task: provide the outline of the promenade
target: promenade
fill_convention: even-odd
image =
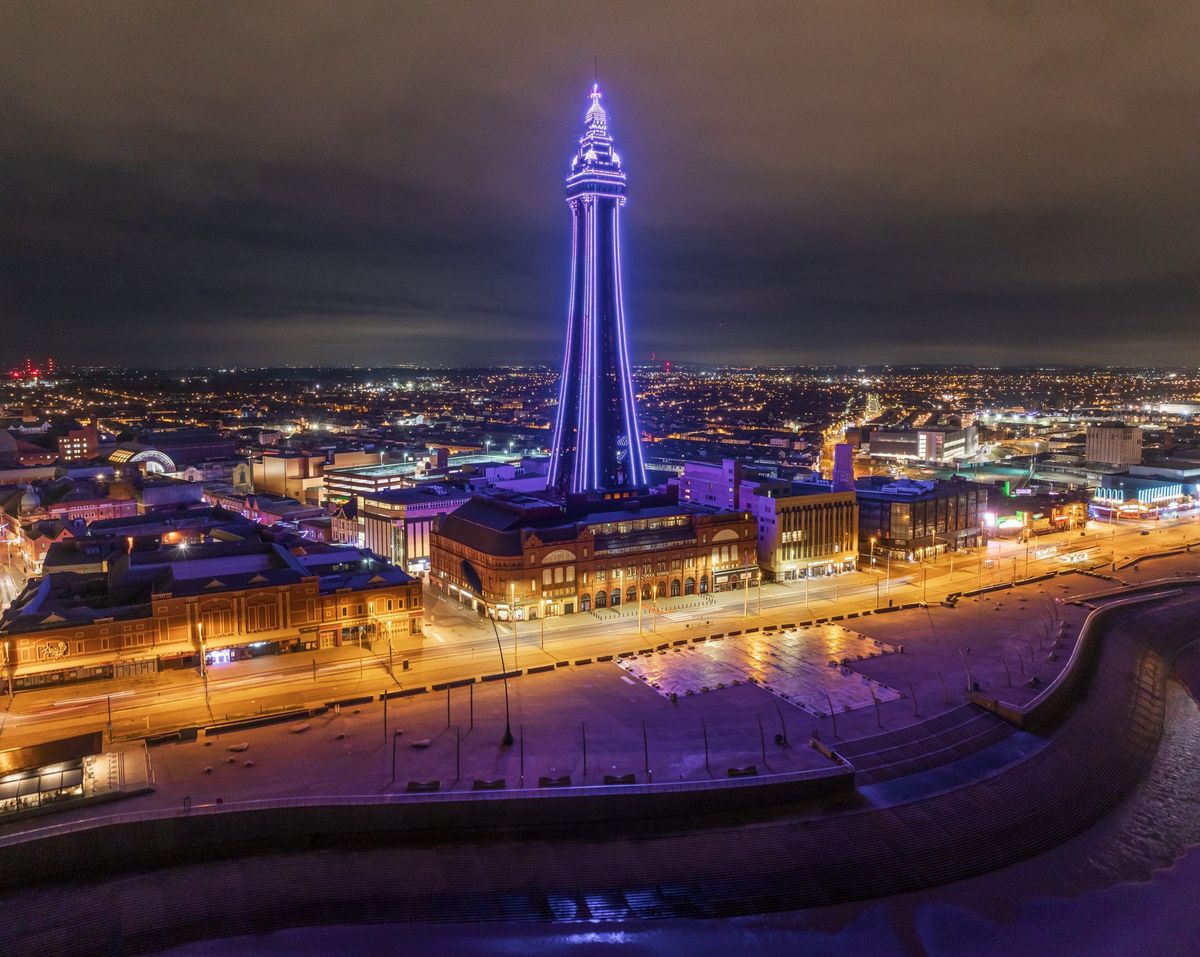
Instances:
[[[10,952],[75,953],[81,926],[96,940],[128,939],[135,949],[206,935],[217,913],[222,934],[290,924],[297,914],[254,896],[259,884],[304,899],[303,920],[569,920],[645,916],[713,916],[809,906],[936,884],[1001,866],[1057,844],[1107,813],[1138,779],[1153,753],[1162,721],[1163,686],[1176,653],[1193,641],[1200,608],[1197,555],[1185,551],[1094,572],[1059,575],[926,607],[740,629],[659,643],[613,660],[581,659],[536,666],[508,682],[514,745],[504,747],[504,682],[477,681],[381,700],[379,693],[302,720],[232,731],[213,726],[195,739],[151,748],[155,792],[113,806],[75,809],[0,832],[0,857],[24,889],[6,892],[21,920],[5,930]],[[897,691],[823,710],[813,689],[790,702],[767,683],[749,680],[688,695],[653,687],[652,674],[693,672],[687,661],[715,646],[722,667],[748,675],[807,644],[816,663],[835,650],[855,652],[829,670],[844,680]],[[75,887],[65,924],[37,917],[79,847],[87,847],[90,876],[176,860],[188,866]],[[223,887],[201,916],[160,889],[155,877],[170,873]],[[1020,730],[968,702],[998,701],[1016,713],[1059,700],[1041,733]],[[318,833],[333,841],[338,882],[304,880],[316,863],[306,851]],[[1152,590],[1102,623],[1094,616],[1143,582]],[[116,911],[110,896],[118,885],[135,905]],[[1076,643],[1088,615],[1095,619],[1086,650]],[[496,871],[497,839],[511,867]]]
[[[236,717],[319,706],[329,701],[435,684],[500,671],[500,649],[490,623],[427,591],[426,634],[419,648],[394,647],[391,662],[385,644],[370,648],[345,647],[308,654],[260,658],[210,669],[207,688],[195,672],[174,672],[28,691],[0,700],[0,748],[9,748],[101,729],[119,742],[185,726],[203,726]],[[998,586],[1075,566],[1062,562],[1063,555],[1088,557],[1079,567],[1122,564],[1142,554],[1195,544],[1200,538],[1200,522],[1189,516],[1176,521],[1157,523],[1090,524],[1086,534],[1052,535],[1032,545],[994,540],[985,551],[948,556],[923,564],[894,562],[848,576],[713,595],[707,603],[698,597],[665,600],[658,611],[646,604],[639,629],[636,606],[624,609],[622,617],[581,614],[533,622],[497,623],[506,668],[516,670],[645,648],[707,634],[763,628],[922,601],[936,604],[945,594]],[[1014,648],[1004,659],[1020,671]]]
[[[492,673],[402,691],[379,680],[373,693],[346,698],[354,703],[260,727],[224,729],[222,722],[208,723],[196,738],[150,748],[154,791],[121,802],[121,812],[294,797],[400,794],[415,785],[470,792],[480,780],[517,792],[550,778],[565,787],[598,786],[609,776],[643,784],[727,779],[730,771],[752,769],[760,775],[833,769],[836,764],[808,745],[812,736],[830,744],[903,729],[961,708],[971,687],[1000,694],[1016,705],[1028,701],[1057,676],[1070,653],[1086,610],[1061,599],[1100,583],[1086,575],[1072,574],[945,606],[873,612],[822,624],[794,622],[736,634],[709,632],[616,654],[532,665],[506,683],[513,745],[504,747],[505,685]],[[81,820],[113,810],[81,808],[56,812],[47,824]],[[113,746],[142,749],[140,738]],[[30,825],[0,825],[0,835]]]
[[[803,907],[923,887],[1000,867],[1057,844],[1106,814],[1143,773],[1161,732],[1164,684],[1176,653],[1194,641],[1200,592],[1166,583],[1138,603],[1116,608],[1090,637],[1087,693],[1076,696],[1065,721],[1034,750],[994,772],[887,806],[845,799],[780,808],[769,816],[726,813],[686,829],[675,823],[608,826],[542,822],[507,828],[501,841],[468,831],[428,832],[414,843],[402,830],[341,837],[314,856],[292,843],[236,861],[215,861],[73,888],[66,909],[61,886],[11,892],[5,906],[21,917],[3,930],[12,953],[74,954],[84,927],[91,941],[121,938],[132,951],[213,933],[239,933],[288,924],[383,920],[579,920],[675,916],[717,916]],[[203,897],[173,890],[176,881],[205,884]],[[337,809],[349,827],[356,818],[353,804]],[[1087,604],[1119,603],[1123,599],[1101,598]],[[641,687],[654,701],[663,696]]]

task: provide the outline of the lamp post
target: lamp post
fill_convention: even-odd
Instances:
[[[871,536],[870,541],[870,562],[872,569],[874,569],[875,563],[875,550],[876,538]]]
[[[638,605],[638,633],[640,639],[643,633],[642,618],[642,591],[640,569],[638,574],[635,578],[635,586],[637,591]]]
[[[206,708],[210,706],[210,699],[209,682],[206,659],[206,650],[205,641],[203,636],[202,623],[198,618],[197,623],[197,633],[200,652],[200,661],[201,675],[203,683]],[[111,720],[110,722],[110,738],[111,736]]]
[[[390,619],[382,623],[386,630],[388,649],[388,671],[390,676],[394,679],[393,650],[391,628],[391,623]],[[381,627],[381,623],[375,609],[375,602],[373,599],[369,604],[369,608],[373,625],[377,634]]]
[[[516,615],[515,596],[515,581],[510,581],[510,601],[509,608],[513,631],[514,647],[514,668],[518,667],[518,632]]]
[[[500,656],[504,691],[506,725],[501,741],[502,745],[506,747],[512,745],[514,740],[511,727],[509,704],[509,695],[507,681],[507,670],[503,655],[503,648],[495,616],[489,616],[492,624]]]
[[[544,597],[541,602],[542,606],[541,612],[540,635],[540,648],[544,651],[545,621],[549,600]]]

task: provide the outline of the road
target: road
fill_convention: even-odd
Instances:
[[[455,603],[427,593],[426,636],[421,649],[395,648],[394,675],[389,673],[387,647],[379,643],[374,650],[345,647],[314,653],[261,658],[210,668],[207,684],[194,672],[176,672],[22,692],[0,704],[0,749],[101,729],[118,739],[282,708],[315,706],[329,701],[501,671],[499,640],[507,670],[647,647],[683,637],[768,624],[780,625],[852,611],[924,600],[938,601],[948,594],[1064,568],[1063,554],[1086,552],[1089,566],[1200,541],[1200,515],[1190,514],[1177,520],[1149,523],[1090,524],[1083,537],[1078,531],[1040,537],[1027,544],[995,539],[984,550],[947,556],[925,563],[885,562],[851,575],[723,593],[696,607],[678,607],[655,614],[647,602],[640,623],[630,607],[626,618],[599,620],[588,613],[530,622],[482,622]]]

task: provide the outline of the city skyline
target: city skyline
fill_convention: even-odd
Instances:
[[[0,883],[0,955],[360,953],[413,953],[834,954],[1192,953],[1200,933],[1200,640],[1200,170],[1194,159],[1200,7],[877,0],[836,4],[514,0],[48,3],[7,5],[0,30],[0,316]]]
[[[941,8],[862,20],[840,10],[698,10],[693,18],[607,5],[584,37],[569,32],[580,11],[526,4],[516,13],[452,4],[433,19],[417,10],[337,11],[294,5],[285,26],[260,6],[212,20],[189,10],[127,4],[101,18],[84,6],[14,12],[5,32],[3,136],[9,179],[0,284],[14,330],[2,357],[9,364],[51,350],[66,364],[193,365],[557,363],[567,272],[554,179],[575,121],[562,109],[600,62],[600,79],[620,100],[639,182],[638,229],[625,254],[633,327],[631,358],[742,364],[1028,364],[1088,360],[1121,365],[1195,364],[1191,333],[1197,292],[1195,171],[1187,131],[1200,86],[1187,46],[1197,11],[1180,3],[1130,15],[1094,10]]]

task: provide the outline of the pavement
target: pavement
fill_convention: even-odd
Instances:
[[[1105,649],[1081,705],[1036,754],[973,781],[885,807],[852,805],[815,815],[809,807],[656,826],[628,822],[595,828],[538,826],[497,836],[462,828],[433,839],[378,832],[365,842],[323,831],[308,845],[283,844],[255,856],[224,856],[134,873],[80,872],[68,884],[21,886],[4,901],[13,918],[0,933],[10,952],[46,954],[131,950],[147,952],[218,934],[257,934],[283,925],[386,922],[394,938],[421,920],[444,922],[554,921],[575,922],[553,940],[609,946],[619,937],[593,932],[605,921],[671,917],[718,918],[798,908],[913,890],[995,869],[1012,885],[1011,866],[1077,833],[1112,810],[1144,772],[1163,727],[1165,663],[1194,638],[1199,597],[1193,591],[1118,613],[1100,636]],[[147,856],[171,850],[171,827],[147,830]],[[643,686],[636,707],[659,707],[669,700]],[[844,928],[853,913],[820,912],[814,919]],[[747,690],[741,686],[688,699],[705,703]],[[559,675],[559,669],[515,682],[528,688]],[[981,604],[974,617],[998,620],[1007,613]],[[1017,873],[1035,883],[1045,876],[1044,860],[1041,866]],[[1196,568],[1166,561],[1158,577]],[[612,718],[629,726],[639,719],[620,707]],[[877,665],[903,660],[907,652],[870,659]],[[913,914],[903,899],[892,898],[909,925]],[[225,752],[237,760],[255,752],[255,741],[245,751]],[[880,616],[889,623],[916,611]],[[969,927],[959,936],[978,944]]]
[[[496,680],[445,690],[333,709],[317,716],[248,730],[202,733],[198,739],[150,748],[154,792],[122,801],[119,808],[76,809],[54,814],[53,823],[133,811],[306,796],[375,795],[403,792],[411,782],[436,782],[441,791],[471,790],[476,780],[503,780],[506,790],[536,787],[542,778],[567,778],[573,786],[603,783],[605,775],[632,775],[637,782],[695,781],[726,778],[730,768],[756,767],[761,774],[832,768],[831,763],[807,743],[813,734],[830,744],[903,728],[963,705],[969,681],[1017,705],[1030,700],[1061,671],[1088,610],[1064,599],[1111,586],[1084,574],[1070,574],[959,602],[865,616],[841,622],[748,634],[657,650],[617,662],[572,663],[507,682],[513,745],[503,746],[505,683]],[[699,656],[709,656],[746,677],[784,662],[805,682],[811,672],[858,690],[866,679],[893,693],[865,703],[845,699],[832,715],[817,696],[798,694],[790,701],[757,682],[745,681],[674,698],[653,686],[648,674],[692,673]],[[1200,556],[1190,555],[1145,562],[1146,579],[1199,569]],[[850,660],[846,666],[828,668],[833,654]],[[342,666],[358,665],[357,659],[343,657]],[[1036,675],[1038,688],[1025,686]]]

